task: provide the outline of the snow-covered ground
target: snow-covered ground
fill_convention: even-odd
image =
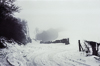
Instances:
[[[23,45],[19,46],[17,44],[13,45],[13,48],[12,45],[9,44],[9,47],[5,49],[1,49],[0,52],[0,66],[100,66],[100,61],[95,59],[94,57],[96,56],[90,56],[86,57],[85,55],[86,54],[78,51],[78,47],[77,43],[76,45],[71,44],[67,45],[61,43],[55,44],[40,44],[39,42],[33,41],[33,42],[28,44],[24,46]]]

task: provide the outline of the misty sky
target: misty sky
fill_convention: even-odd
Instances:
[[[20,13],[16,14],[16,16],[21,18],[27,20],[29,25],[30,31],[31,36],[35,35],[33,34],[36,27],[37,28],[41,30],[47,30],[51,28],[57,29],[59,28],[63,30],[59,32],[59,36],[58,38],[68,37],[71,38],[76,39],[74,38],[80,39],[84,38],[82,39],[96,40],[100,42],[100,0],[18,0],[17,3],[18,1],[17,5],[21,6],[21,10],[22,9]]]

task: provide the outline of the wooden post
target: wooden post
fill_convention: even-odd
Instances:
[[[69,44],[69,38],[67,38],[67,44]]]
[[[78,40],[79,47],[79,51],[81,51],[80,42],[80,40]]]
[[[78,41],[79,47],[79,51],[81,51],[82,50],[83,51],[82,45],[81,47],[81,44],[79,39]]]
[[[97,55],[98,57],[99,46],[98,42],[97,45]]]
[[[96,42],[90,42],[91,48],[92,46],[92,51],[93,51],[92,55],[96,55],[97,56],[96,44]]]

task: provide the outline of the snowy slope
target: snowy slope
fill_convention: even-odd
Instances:
[[[1,49],[0,52],[0,65],[3,66],[98,66],[100,65],[100,61],[99,61],[93,58],[96,56],[94,56],[86,57],[85,54],[86,53],[78,52],[78,47],[77,45],[69,44],[71,45],[60,44],[62,43],[56,44],[39,44],[39,42],[37,42],[33,41],[32,43],[28,44],[25,46],[21,45],[23,46],[18,46],[17,44],[13,45],[13,48],[12,45],[7,48],[9,49]]]

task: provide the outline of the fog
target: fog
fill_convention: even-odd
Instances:
[[[38,28],[42,31],[46,31],[47,29],[47,31],[51,28],[55,29],[62,28],[63,30],[59,32],[58,33],[58,38],[69,37],[76,40],[76,38],[79,39],[83,39],[92,40],[100,42],[100,29],[99,31],[100,27],[99,25],[100,23],[100,1],[98,0],[40,0],[42,1],[38,0],[18,0],[18,3],[17,4],[22,8],[21,12],[16,14],[16,16],[26,20],[28,21],[29,28],[30,30],[30,34],[32,38],[36,36],[32,36],[37,34],[34,34],[35,29]],[[41,34],[45,34],[44,32]]]

